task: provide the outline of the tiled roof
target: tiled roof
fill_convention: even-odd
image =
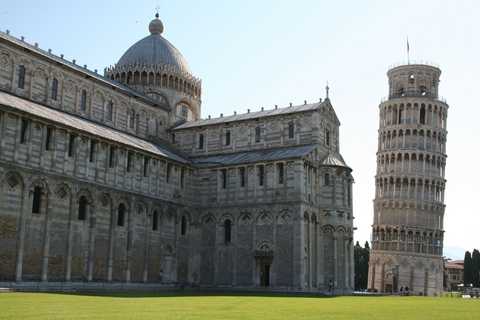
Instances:
[[[464,268],[464,266],[460,264],[450,263],[446,263],[446,266],[444,266],[448,269],[456,269],[463,270]]]
[[[264,150],[259,150],[244,152],[239,152],[231,154],[225,154],[212,156],[200,157],[193,159],[193,163],[197,165],[210,166],[222,166],[243,164],[266,161],[283,160],[285,159],[300,158],[308,154],[317,147],[314,145],[302,145],[304,146],[287,147]]]
[[[307,104],[296,106],[253,112],[222,117],[209,119],[203,119],[182,124],[174,128],[174,130],[178,130],[196,127],[212,125],[225,123],[238,121],[249,120],[268,117],[273,116],[283,115],[295,113],[312,111],[316,110],[321,106],[329,100],[325,100],[321,102],[311,104]]]
[[[348,167],[340,154],[337,154],[329,153],[324,159],[322,162],[322,165],[327,166],[331,166]]]
[[[164,108],[155,101],[148,97],[138,92],[133,90],[126,86],[116,81],[110,79],[88,69],[73,63],[67,60],[57,56],[36,46],[30,44],[5,33],[0,31],[0,38],[36,53],[48,59],[61,64],[69,68],[82,73],[88,76],[106,84],[107,85],[112,86],[119,91],[131,96],[134,96],[147,103],[153,105]]]
[[[165,147],[155,144],[134,136],[70,114],[53,109],[31,101],[13,95],[5,92],[0,91],[0,105],[24,112],[36,117],[55,122],[73,129],[75,129],[115,142],[159,156],[167,158],[182,163],[190,163],[187,159],[169,150]]]

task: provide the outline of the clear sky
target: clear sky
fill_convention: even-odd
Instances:
[[[100,69],[115,63],[128,47],[148,34],[148,25],[158,5],[165,28],[164,35],[183,53],[195,75],[203,80],[203,116],[225,114],[269,107],[315,101],[325,96],[325,83],[329,81],[331,100],[341,121],[341,151],[348,164],[355,170],[354,200],[356,239],[362,242],[370,239],[370,227],[372,223],[378,123],[378,104],[387,93],[386,73],[389,66],[406,60],[406,37],[410,39],[411,59],[437,63],[443,70],[439,92],[450,104],[448,123],[446,188],[445,254],[455,257],[463,257],[463,249],[480,248],[480,211],[475,201],[480,198],[479,143],[480,134],[476,130],[480,113],[475,93],[480,83],[477,78],[480,73],[480,1],[407,1],[235,0],[225,1],[213,0],[75,1],[33,1],[17,0],[0,6],[0,30],[9,29],[14,36],[25,36],[28,43],[38,42],[41,48],[51,48],[55,54],[63,53],[67,59],[76,59],[78,64],[87,64],[90,69]]]

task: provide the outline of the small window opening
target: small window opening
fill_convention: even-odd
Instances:
[[[185,168],[182,167],[180,173],[180,185],[182,189],[184,188],[185,174]]]
[[[409,75],[409,80],[408,80],[410,84],[413,84],[415,81],[415,76],[412,74]]]
[[[157,231],[158,229],[158,212],[156,211],[153,212],[152,221],[152,229],[153,231]]]
[[[124,204],[120,204],[118,208],[117,225],[118,226],[123,227],[125,224],[125,220],[126,208]]]
[[[324,176],[324,184],[325,186],[329,186],[330,184],[330,176],[327,172]]]
[[[21,130],[20,143],[22,144],[26,143],[28,136],[29,121],[26,119],[22,119],[21,122]]]
[[[51,99],[55,101],[57,100],[58,96],[58,80],[55,78],[53,78],[52,82],[51,95]]]
[[[113,119],[113,109],[114,105],[113,101],[110,100],[107,104],[106,109],[106,113],[105,117],[107,121],[112,121]]]
[[[109,151],[109,168],[114,168],[115,164],[115,159],[116,147],[114,146],[110,146]]]
[[[149,158],[145,156],[144,158],[143,169],[143,175],[144,177],[148,177],[149,167],[149,160],[150,160]]]
[[[85,219],[86,221],[88,202],[85,196],[83,196],[79,199],[78,220],[84,221]]]
[[[42,188],[38,186],[37,185],[34,189],[33,194],[32,209],[32,213],[35,214],[39,214],[41,213],[42,197]]]
[[[204,136],[203,134],[199,134],[198,139],[198,149],[203,149],[204,147]]]
[[[231,134],[230,130],[227,130],[225,134],[225,145],[228,146],[231,144]]]
[[[420,124],[425,124],[426,112],[425,106],[422,106],[420,112]]]
[[[261,129],[258,125],[255,129],[255,142],[258,143],[261,141]]]
[[[46,130],[45,147],[46,152],[47,151],[51,150],[52,138],[53,132],[53,128],[49,127],[47,127]]]
[[[166,182],[168,183],[170,181],[171,173],[171,164],[169,163],[167,163],[166,172]]]
[[[284,182],[284,164],[282,163],[278,163],[277,166],[278,182],[279,184],[283,184]]]
[[[264,167],[265,166],[262,165],[258,166],[257,171],[258,169],[257,173],[258,175],[258,182],[259,186],[263,186],[264,184]]]
[[[226,189],[227,185],[227,171],[226,169],[222,169],[221,172],[222,185],[222,189]]]
[[[90,140],[90,149],[89,158],[89,162],[94,162],[95,158],[96,151],[97,147],[97,141],[95,140]]]
[[[83,112],[84,111],[86,110],[87,102],[87,93],[85,89],[82,89],[81,93],[80,108]]]
[[[292,122],[291,121],[288,125],[288,133],[289,139],[293,139],[294,137],[294,123]]]
[[[70,134],[69,139],[68,153],[68,157],[73,157],[75,152],[76,135],[72,134]]]
[[[128,117],[129,124],[129,128],[132,129],[135,127],[135,111],[133,110],[131,110],[129,114],[129,119]]]
[[[133,158],[134,160],[133,156],[134,156],[133,152],[129,151],[127,157],[127,163],[126,168],[127,172],[131,172],[133,163]]]
[[[231,220],[227,219],[224,223],[224,236],[225,244],[230,244],[231,242]]]
[[[181,234],[182,236],[186,235],[187,229],[187,220],[185,216],[182,216],[181,221]]]
[[[245,169],[246,168],[243,167],[239,168],[240,181],[240,185],[241,187],[245,187],[246,181],[246,174]]]
[[[26,70],[24,65],[20,65],[18,69],[18,88],[23,89],[24,89],[25,85],[25,76]]]

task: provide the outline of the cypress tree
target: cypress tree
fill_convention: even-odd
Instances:
[[[464,259],[464,285],[466,286],[470,286],[468,285],[472,284],[472,260],[471,253],[468,251],[466,251]]]
[[[480,252],[476,249],[474,249],[472,255],[471,265],[472,265],[471,269],[472,275],[472,282],[474,287],[479,288],[480,286]]]
[[[361,275],[361,268],[362,270],[361,263],[362,249],[358,241],[357,241],[354,247],[354,284],[355,290],[360,290],[361,288],[360,284],[362,276]]]

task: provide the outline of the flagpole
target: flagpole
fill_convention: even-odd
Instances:
[[[410,49],[408,37],[407,35],[407,56],[408,66],[410,63]]]

